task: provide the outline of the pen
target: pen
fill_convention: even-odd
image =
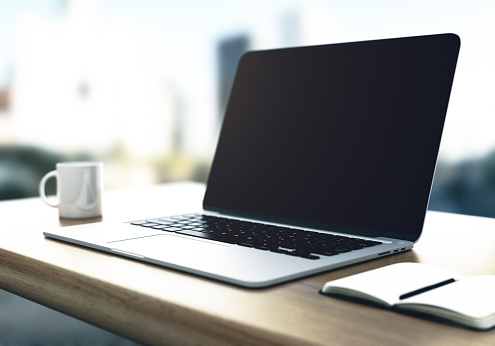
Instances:
[[[412,291],[408,293],[403,294],[398,298],[401,300],[406,299],[419,294],[426,292],[445,285],[452,283],[456,281],[453,277],[444,281],[431,285]]]

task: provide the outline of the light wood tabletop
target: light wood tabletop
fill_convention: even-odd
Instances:
[[[187,274],[45,238],[41,233],[45,228],[71,225],[82,221],[60,220],[56,209],[49,207],[37,198],[0,202],[0,288],[144,344],[268,344],[279,345],[326,344],[427,345],[476,344],[495,344],[495,330],[481,332],[320,295],[319,291],[326,281],[398,262],[412,261],[437,265],[466,275],[495,274],[495,219],[434,212],[427,212],[423,235],[412,251],[348,267],[265,289],[244,289]],[[105,191],[103,221],[126,221],[200,210],[205,185],[194,183],[176,183],[140,188]]]

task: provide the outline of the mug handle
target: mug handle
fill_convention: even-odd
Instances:
[[[57,178],[58,180],[58,176],[57,171],[51,171],[44,176],[40,182],[39,186],[39,190],[40,198],[48,205],[52,207],[56,207],[59,205],[58,188],[57,189],[56,202],[54,203],[49,200],[45,193],[45,185],[47,180],[53,177]]]

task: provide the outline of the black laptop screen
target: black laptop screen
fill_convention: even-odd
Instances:
[[[424,220],[460,44],[456,34],[428,36],[249,52],[240,61],[211,170],[203,208],[244,216],[328,229],[352,231],[360,234],[389,236],[414,241],[420,236]]]

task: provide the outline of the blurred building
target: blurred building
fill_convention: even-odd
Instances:
[[[225,108],[227,104],[237,68],[240,57],[251,47],[249,35],[238,35],[238,36],[226,38],[220,41],[218,48],[218,63],[219,85],[219,109],[220,119],[223,119]]]
[[[11,107],[11,94],[9,89],[5,88],[4,89],[0,89],[0,116],[5,116],[9,111]]]

